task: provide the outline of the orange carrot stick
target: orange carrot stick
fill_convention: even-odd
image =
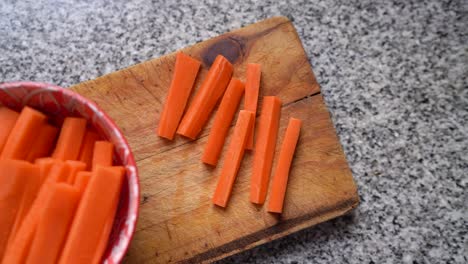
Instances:
[[[241,110],[228,148],[224,164],[221,173],[213,198],[213,203],[221,207],[226,207],[227,204],[232,191],[233,185],[237,175],[245,150],[245,145],[249,131],[252,125],[253,113],[245,110]]]
[[[268,211],[276,213],[282,213],[284,199],[287,187],[289,172],[292,161],[300,133],[301,125],[301,120],[294,118],[290,118],[284,137],[280,152],[277,166],[274,174],[270,197],[269,200]]]
[[[8,240],[15,222],[19,208],[21,204],[23,193],[28,183],[29,175],[32,175],[35,171],[35,166],[25,161],[11,160],[0,160],[0,236],[0,263],[6,250]]]
[[[10,242],[12,241],[19,229],[23,221],[30,209],[33,203],[36,198],[41,186],[42,182],[41,183],[40,167],[37,165],[33,165],[28,163],[27,166],[29,167],[33,166],[26,172],[28,173],[27,178],[27,182],[25,187],[23,193],[21,201],[13,227],[11,230],[9,241]]]
[[[79,161],[67,160],[66,162],[70,167],[70,172],[67,182],[71,185],[74,183],[75,179],[77,173],[85,170],[87,165],[86,163]]]
[[[61,163],[61,161],[49,157],[45,158],[40,158],[35,160],[35,164],[36,164],[39,166],[40,174],[41,181],[40,179],[41,185],[45,181],[53,165],[57,163]]]
[[[100,237],[98,244],[96,247],[96,253],[94,256],[92,263],[101,263],[103,255],[108,245],[109,237],[112,230],[113,225],[118,204],[119,203],[120,193],[117,196],[116,200],[112,205],[112,207],[108,216]],[[125,170],[124,167],[119,167],[116,166],[112,167],[116,172],[117,173],[125,174]]]
[[[19,113],[10,109],[6,107],[0,107],[0,118],[1,122],[0,127],[0,153],[1,153],[10,133],[15,125],[16,122],[19,116]]]
[[[51,192],[51,189],[55,183],[61,182],[65,182],[70,172],[69,164],[58,162],[53,165],[47,178],[41,187],[39,192],[31,207],[11,243],[9,243],[4,258],[3,263],[23,263],[26,259],[28,253],[36,231],[38,221],[43,211],[43,206],[48,199]]]
[[[31,149],[27,156],[26,160],[33,162],[38,158],[49,156],[53,148],[58,132],[58,128],[48,124],[44,124],[39,131],[36,139],[31,147]]]
[[[234,117],[244,91],[244,85],[239,79],[232,78],[230,83],[224,95],[215,117],[213,125],[210,131],[209,137],[202,157],[204,163],[216,166],[232,121]]]
[[[124,174],[123,171],[118,171],[113,168],[98,166],[94,172],[88,184],[86,192],[84,193],[79,205],[64,248],[59,263],[65,264],[82,263],[92,263],[93,258],[96,258],[96,254],[103,254],[103,252],[96,252],[96,247],[99,243],[103,229],[114,205],[118,200]]]
[[[76,174],[75,180],[73,184],[73,186],[80,190],[81,195],[83,194],[91,177],[92,173],[93,172],[87,171],[81,171]]]
[[[97,166],[101,165],[102,166],[112,166],[114,147],[114,146],[111,142],[105,141],[96,141],[94,147],[92,162],[92,169],[95,170]]]
[[[262,111],[259,119],[258,132],[256,136],[256,145],[254,153],[253,168],[251,182],[250,202],[258,204],[263,204],[265,200],[268,188],[269,179],[271,171],[272,163],[275,150],[281,109],[281,102],[276,96],[265,96],[262,107]]]
[[[79,153],[86,130],[86,121],[84,118],[68,117],[64,121],[57,142],[56,147],[53,153],[52,157],[57,159],[64,160],[77,160]]]
[[[45,203],[41,218],[38,221],[37,228],[26,263],[29,264],[55,263],[58,259],[73,219],[80,195],[79,190],[74,187],[64,183],[60,183],[54,185],[51,189],[51,193],[49,198]]]
[[[46,119],[46,116],[39,112],[29,107],[24,107],[20,114],[16,123],[12,130],[15,133],[10,133],[0,156],[0,159],[25,159],[29,152],[31,147],[36,139],[37,135],[37,131],[42,127]]]
[[[255,117],[257,110],[258,97],[259,93],[261,77],[261,65],[259,64],[250,63],[247,65],[246,76],[246,86],[245,88],[246,92],[245,96],[244,105],[245,110],[253,111],[254,115],[254,119],[252,128],[249,134],[248,140],[246,145],[246,149],[251,150],[253,149],[254,141],[255,121]]]
[[[173,77],[162,113],[160,119],[158,129],[158,135],[171,140],[173,139],[187,103],[200,67],[201,62],[181,52],[177,52]]]
[[[193,100],[178,127],[177,133],[191,139],[195,139],[205,125],[211,113],[219,100],[222,96],[229,82],[233,72],[233,66],[228,60],[221,55],[218,55],[212,65],[205,79],[196,94]]]
[[[95,142],[99,140],[99,135],[95,132],[89,129],[88,129],[85,134],[81,148],[79,158],[79,160],[86,163],[87,165],[86,170],[91,170],[92,166],[92,160]]]

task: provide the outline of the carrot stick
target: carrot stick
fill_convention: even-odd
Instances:
[[[10,109],[6,107],[0,107],[0,118],[1,122],[0,127],[0,153],[1,153],[10,133],[15,125],[16,122],[19,116],[19,113]]]
[[[195,139],[205,125],[211,113],[224,92],[229,82],[233,72],[233,66],[228,60],[221,55],[218,55],[212,65],[209,71],[183,118],[178,128],[177,133],[191,139]]]
[[[224,95],[215,117],[213,125],[210,131],[209,137],[202,157],[204,163],[216,166],[232,121],[236,112],[242,96],[244,92],[244,85],[239,79],[232,78]]]
[[[270,212],[278,213],[282,213],[284,199],[287,187],[289,172],[292,161],[300,133],[301,125],[301,120],[294,118],[290,118],[284,137],[280,152],[277,166],[274,174],[269,201],[268,210]]]
[[[29,264],[55,263],[60,255],[64,243],[74,216],[80,195],[79,190],[65,183],[60,183],[54,185],[51,189],[51,193],[49,198],[45,203],[41,218],[38,221],[37,228],[26,263]]]
[[[22,198],[14,224],[10,234],[9,242],[11,242],[18,231],[23,221],[30,209],[33,203],[36,198],[41,186],[42,182],[41,183],[40,167],[37,165],[32,165],[33,167],[27,171],[28,175],[27,176],[27,182],[23,192]],[[31,167],[31,163],[26,166]]]
[[[21,205],[23,193],[29,181],[29,176],[35,173],[35,166],[25,161],[11,160],[0,160],[0,263],[6,250],[8,240],[15,222],[16,216],[17,218],[18,209]]]
[[[96,248],[96,253],[94,256],[92,263],[101,263],[102,258],[104,254],[108,244],[110,233],[111,233],[119,200],[120,194],[120,192],[117,196],[117,200],[112,204],[112,207],[108,216],[100,237],[98,244]],[[116,167],[112,167],[112,169],[116,170],[117,173],[123,173],[124,175],[125,171],[124,167],[120,167],[114,166]]]
[[[39,131],[36,139],[31,147],[31,149],[27,156],[26,160],[32,162],[39,158],[49,156],[49,155],[53,149],[56,137],[58,133],[58,128],[48,124],[46,124],[41,127]]]
[[[262,111],[259,119],[258,132],[256,136],[256,145],[254,153],[253,168],[251,182],[250,202],[258,204],[263,204],[265,200],[268,187],[269,180],[276,143],[281,109],[281,101],[276,96],[265,96],[262,107]]]
[[[53,165],[57,163],[61,163],[61,161],[48,157],[46,158],[40,158],[35,160],[35,165],[36,163],[39,167],[40,173],[40,179],[41,185],[45,181]]]
[[[158,129],[158,136],[171,140],[173,139],[187,103],[200,67],[201,62],[181,52],[177,52],[173,77],[162,113],[160,119]]]
[[[86,130],[86,121],[84,118],[68,117],[64,121],[57,142],[56,147],[51,157],[58,159],[63,160],[77,160],[81,146]]]
[[[64,248],[59,263],[67,264],[80,263],[92,263],[91,261],[95,258],[97,254],[102,256],[103,252],[96,252],[96,247],[99,243],[103,229],[114,205],[113,204],[118,202],[121,187],[124,174],[123,170],[119,171],[109,167],[98,166],[94,172],[89,182],[86,190],[82,197],[79,205]]]
[[[41,216],[43,211],[43,206],[48,199],[51,192],[51,189],[55,183],[61,182],[65,182],[69,174],[70,170],[69,166],[66,163],[58,162],[53,165],[47,178],[41,187],[39,192],[31,207],[11,243],[9,243],[4,258],[3,263],[23,263],[26,259],[28,253],[36,231],[38,220]]]
[[[0,159],[25,159],[29,152],[31,147],[36,139],[37,135],[37,131],[42,127],[46,119],[46,116],[39,112],[31,108],[26,106],[21,112],[15,125],[11,131],[14,131],[14,133],[10,133],[0,156]]]
[[[92,166],[92,160],[95,142],[99,140],[99,135],[95,132],[89,129],[88,129],[85,134],[81,148],[79,158],[79,160],[86,163],[87,165],[86,170],[91,170]]]
[[[114,147],[114,146],[111,142],[105,141],[96,141],[94,147],[92,162],[92,169],[95,170],[97,166],[112,166]]]
[[[92,173],[93,172],[85,171],[81,171],[76,174],[75,180],[73,184],[73,186],[80,190],[81,195],[83,194],[91,177]]]
[[[245,110],[253,111],[254,115],[254,119],[252,128],[249,134],[248,140],[246,145],[246,149],[251,150],[253,149],[254,141],[255,121],[255,117],[257,110],[258,97],[259,93],[261,76],[261,65],[259,64],[250,63],[247,65],[246,76],[246,85],[245,89],[246,91],[244,105]]]
[[[66,162],[70,167],[70,172],[67,182],[71,185],[74,183],[75,179],[77,173],[85,170],[87,165],[86,163],[79,161],[67,160]]]
[[[221,207],[226,207],[227,204],[232,191],[233,185],[237,175],[245,150],[245,145],[249,131],[252,125],[253,113],[245,110],[241,110],[227,151],[225,161],[221,173],[213,198],[213,203]]]

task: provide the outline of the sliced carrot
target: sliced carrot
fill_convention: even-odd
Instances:
[[[201,64],[201,62],[181,52],[177,52],[173,77],[159,122],[158,131],[159,136],[172,140],[174,136],[182,116],[192,90]]]
[[[229,145],[224,163],[213,198],[213,203],[221,207],[226,207],[227,204],[232,191],[233,185],[237,175],[244,154],[248,133],[252,125],[253,113],[245,110],[241,110]]]
[[[51,190],[55,183],[66,181],[70,172],[70,169],[68,164],[61,162],[57,162],[52,167],[48,176],[47,177],[31,207],[11,243],[9,243],[4,258],[3,263],[23,263],[26,259],[28,253],[37,228],[37,222],[40,218],[43,211],[43,207],[45,203],[49,198]]]
[[[64,183],[60,183],[54,185],[51,189],[51,193],[48,200],[45,203],[41,218],[38,221],[37,228],[26,263],[29,264],[55,263],[58,259],[73,219],[80,195],[79,189]]]
[[[232,121],[234,117],[244,91],[244,85],[239,79],[232,78],[230,83],[224,95],[215,117],[213,125],[210,131],[209,137],[202,157],[203,162],[211,165],[216,166]]]
[[[18,209],[21,205],[23,194],[29,181],[29,176],[35,172],[35,166],[25,161],[13,160],[0,160],[0,236],[0,263],[6,250],[8,240],[15,222],[16,216],[17,218]]]
[[[68,117],[64,120],[57,142],[56,147],[51,157],[58,159],[63,160],[77,160],[82,143],[86,130],[86,121],[84,118]]]
[[[105,141],[96,141],[94,147],[92,162],[92,166],[93,170],[95,170],[97,166],[112,166],[114,147],[114,146],[111,142]]]
[[[61,163],[61,161],[48,157],[44,158],[40,158],[35,160],[35,165],[36,163],[39,167],[41,180],[40,179],[41,184],[45,181],[53,165],[57,163]]]
[[[93,259],[97,258],[96,255],[102,256],[103,252],[97,252],[96,247],[99,243],[103,229],[111,212],[118,200],[124,175],[123,170],[118,171],[113,168],[98,166],[94,172],[89,182],[86,190],[82,197],[79,205],[64,248],[59,262],[64,264],[83,263],[92,263]]]
[[[263,204],[266,197],[271,170],[273,158],[275,150],[281,109],[281,101],[276,96],[265,96],[263,101],[262,110],[259,120],[258,128],[258,132],[256,136],[256,145],[254,153],[253,168],[251,182],[250,202],[258,204]]]
[[[21,201],[15,221],[9,237],[9,242],[11,242],[15,236],[19,229],[23,221],[30,209],[39,192],[42,183],[40,167],[37,165],[27,164],[28,168],[32,165],[32,168],[29,168],[26,172],[28,172],[26,185],[24,189]]]
[[[25,159],[37,137],[37,133],[43,125],[46,120],[46,116],[38,111],[26,106],[21,112],[16,123],[12,130],[15,133],[10,133],[0,156],[0,159]]]
[[[35,161],[38,158],[45,157],[50,155],[54,145],[58,132],[58,128],[48,124],[44,124],[40,129],[38,133],[37,138],[34,142],[28,155],[26,159],[31,162]]]
[[[279,156],[273,179],[269,200],[268,211],[276,213],[282,213],[285,194],[286,192],[289,173],[290,168],[300,133],[301,125],[301,120],[294,118],[290,118],[284,137]]]
[[[79,161],[77,161],[67,160],[66,162],[70,167],[70,174],[67,180],[68,183],[72,185],[74,183],[76,176],[76,174],[80,172],[85,170],[87,166],[87,164],[83,162]]]
[[[0,107],[0,118],[1,122],[0,127],[0,153],[1,153],[10,133],[15,125],[16,122],[19,116],[19,113],[10,109],[6,107]]]
[[[98,244],[96,247],[96,253],[94,256],[92,263],[101,263],[102,258],[108,244],[108,243],[112,229],[118,205],[120,194],[120,192],[117,196],[117,200],[112,204],[112,207],[108,216],[100,237]],[[125,170],[124,167],[115,166],[111,168],[117,172],[115,173],[125,174]]]
[[[86,163],[87,165],[86,170],[91,170],[92,166],[92,160],[95,142],[99,140],[99,136],[95,131],[88,129],[85,134],[81,148],[79,158],[79,160]]]
[[[87,171],[81,171],[76,174],[75,180],[73,184],[73,186],[80,190],[80,193],[83,194],[91,177],[92,173],[93,172]]]
[[[177,133],[191,139],[195,139],[207,122],[209,117],[217,103],[222,96],[229,82],[233,72],[233,66],[228,60],[221,55],[218,55],[212,65],[207,75],[195,96],[178,127]]]
[[[261,65],[259,64],[250,63],[247,65],[246,76],[246,85],[245,89],[246,91],[244,105],[245,110],[253,111],[254,115],[254,124],[255,124],[255,117],[257,110],[258,99],[260,86],[261,76]],[[254,125],[251,130],[249,134],[248,140],[246,145],[246,149],[252,150],[254,145],[254,137],[255,125]]]

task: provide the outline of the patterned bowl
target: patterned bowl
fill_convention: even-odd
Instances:
[[[112,142],[116,148],[114,160],[117,164],[122,165],[126,167],[126,178],[123,185],[119,205],[107,249],[104,255],[104,263],[120,263],[128,247],[134,232],[138,214],[139,206],[139,193],[140,189],[136,164],[129,146],[126,140],[117,126],[95,103],[70,90],[44,83],[30,82],[13,82],[0,84],[0,104],[19,111],[24,106],[28,105],[46,114],[56,122],[60,123],[63,118],[67,116],[78,116],[86,118],[90,124],[94,126],[101,136]]]

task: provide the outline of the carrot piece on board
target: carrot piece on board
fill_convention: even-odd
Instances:
[[[70,174],[67,180],[67,182],[71,185],[74,183],[77,173],[81,172],[86,170],[87,164],[83,162],[79,161],[68,160],[64,162],[67,163],[70,167]]]
[[[0,158],[3,159],[25,159],[27,156],[37,136],[37,133],[46,121],[46,116],[38,111],[26,106],[21,112],[16,123],[12,130],[15,133],[10,133],[1,153]]]
[[[11,243],[9,243],[4,258],[3,263],[22,263],[25,261],[35,234],[38,221],[43,211],[43,206],[48,199],[51,192],[51,189],[55,183],[61,182],[65,182],[70,172],[70,169],[68,164],[61,162],[57,162],[52,167],[47,177],[31,207]]]
[[[19,113],[10,109],[6,107],[0,107],[0,121],[1,119],[0,128],[0,153],[1,153],[10,133],[15,125],[16,122],[19,116]]]
[[[96,141],[94,147],[92,162],[92,169],[95,170],[97,166],[112,166],[114,147],[114,146],[111,142],[105,141]]]
[[[244,91],[244,85],[239,79],[232,78],[224,95],[214,120],[202,158],[204,163],[216,166],[226,138],[229,128],[234,117]]]
[[[253,165],[251,183],[250,202],[258,204],[263,204],[266,197],[271,170],[273,158],[275,151],[279,122],[281,111],[281,101],[276,96],[265,96],[264,98],[260,118],[259,116],[258,132],[256,136]]]
[[[233,66],[226,58],[221,55],[218,55],[212,65],[206,77],[201,85],[178,127],[177,133],[191,139],[195,139],[205,125],[209,117],[217,103],[222,96],[229,82],[233,72]]]
[[[301,125],[301,120],[294,118],[290,118],[284,137],[279,156],[277,165],[274,173],[270,196],[269,198],[268,211],[276,213],[282,213],[283,206],[285,194],[286,192],[289,173],[290,168],[300,133]]]
[[[8,240],[15,222],[19,208],[21,204],[23,193],[28,183],[29,176],[33,174],[36,166],[24,161],[14,160],[0,160],[0,263],[6,250]]]
[[[93,172],[87,171],[81,171],[76,174],[75,180],[73,184],[73,186],[80,190],[81,195],[83,194],[91,177],[92,173]]]
[[[173,77],[159,122],[158,131],[158,136],[172,140],[174,136],[183,114],[185,108],[194,85],[201,63],[201,62],[181,52],[177,52]]]
[[[252,125],[253,113],[245,110],[241,110],[229,145],[224,163],[213,198],[213,203],[221,207],[226,207],[241,163],[245,150],[245,145],[249,131]]]
[[[86,170],[91,170],[92,164],[92,160],[95,142],[99,140],[100,138],[98,134],[95,131],[88,129],[85,134],[81,148],[79,158],[79,160],[86,163],[87,165]]]
[[[251,150],[253,149],[254,143],[255,119],[255,117],[257,110],[258,99],[260,86],[261,76],[261,65],[259,64],[250,63],[247,65],[246,76],[245,95],[244,106],[245,110],[252,111],[254,114],[254,119],[252,128],[249,134],[248,140],[246,145],[246,149]]]
[[[57,142],[56,147],[51,157],[58,159],[63,160],[77,160],[82,143],[86,130],[86,121],[84,118],[68,117],[64,120]]]
[[[75,213],[76,208],[79,200],[80,194],[78,189],[65,183],[60,183],[54,185],[51,189],[51,193],[47,201],[45,202],[42,215],[38,221],[36,231],[26,263],[29,264],[55,263],[59,257]]]
[[[33,203],[36,198],[42,184],[40,172],[40,167],[37,165],[28,164],[27,166],[29,167],[33,166],[27,172],[28,172],[26,185],[24,189],[21,201],[13,227],[10,234],[9,242],[11,242],[18,231],[23,221],[30,209]]]
[[[94,172],[82,197],[79,205],[65,245],[59,263],[67,264],[80,263],[92,263],[93,258],[94,260],[97,254],[102,256],[103,252],[97,252],[96,248],[101,238],[102,232],[114,206],[118,201],[124,175],[124,171],[114,169],[111,167],[106,167],[98,166]]]
[[[45,157],[50,155],[54,145],[58,132],[58,128],[48,124],[44,124],[40,129],[37,135],[37,139],[36,139],[31,147],[31,149],[27,156],[26,160],[33,162],[38,158]]]

